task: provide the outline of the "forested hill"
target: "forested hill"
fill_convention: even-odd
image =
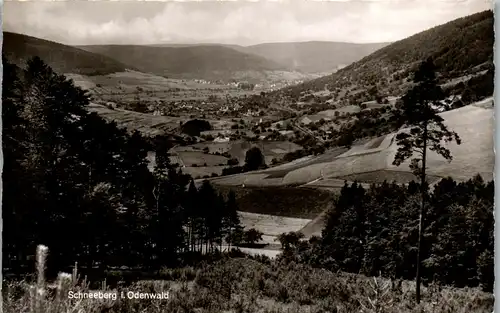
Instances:
[[[462,76],[492,68],[494,36],[494,19],[492,10],[488,10],[449,22],[422,32],[389,45],[352,64],[333,74],[280,90],[279,92],[296,97],[306,90],[317,91],[327,89],[334,90],[345,89],[353,91],[367,90],[374,87],[381,93],[396,95],[404,91],[409,76],[420,61],[429,57],[433,57],[443,79]]]
[[[3,41],[2,45],[3,53],[7,58],[10,61],[21,67],[25,67],[27,61],[35,56],[39,57],[58,73],[73,73],[87,75],[103,75],[111,73],[125,71],[126,68],[133,69],[133,66],[127,66],[111,58],[66,45],[21,34],[9,32],[3,32]]]
[[[98,54],[106,55],[126,64],[133,64],[139,71],[165,76],[180,78],[189,78],[222,79],[234,72],[241,71],[251,71],[286,70],[286,67],[282,65],[259,56],[240,52],[227,47],[214,45],[198,46],[182,46],[174,47],[154,46],[120,45],[98,45],[96,46],[79,46],[81,49]]]

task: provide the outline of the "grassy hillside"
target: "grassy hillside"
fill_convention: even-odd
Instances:
[[[123,71],[127,68],[131,69],[134,66],[127,66],[108,57],[86,51],[73,47],[21,34],[7,32],[3,32],[3,52],[9,60],[19,66],[23,67],[26,61],[34,56],[38,56],[43,60],[58,73],[71,73],[87,75],[103,75]]]
[[[473,15],[458,19],[425,31],[389,45],[331,75],[326,76],[284,89],[280,92],[297,97],[301,92],[309,90],[318,91],[327,88],[340,95],[348,90],[350,94],[342,96],[347,97],[375,87],[379,94],[399,94],[404,91],[408,84],[407,80],[417,64],[422,60],[428,57],[433,57],[443,79],[462,76],[487,69],[493,60],[494,27],[493,11],[485,11]]]
[[[224,79],[229,73],[251,71],[261,71],[286,70],[285,66],[258,56],[240,52],[227,47],[214,45],[198,46],[178,46],[174,47],[154,46],[114,45],[99,45],[95,46],[80,46],[81,49],[111,57],[123,63],[133,65],[140,71],[168,77],[187,78]]]
[[[328,42],[312,41],[309,42],[266,43],[245,47],[243,51],[261,56],[287,66],[288,68],[307,73],[318,73],[333,72],[339,68],[350,64],[357,61],[383,47],[387,46],[389,43],[360,44],[337,42]]]

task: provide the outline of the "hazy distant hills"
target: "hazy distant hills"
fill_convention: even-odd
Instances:
[[[308,42],[288,42],[266,43],[247,46],[223,44],[203,44],[203,46],[216,46],[230,48],[248,54],[257,55],[282,65],[288,70],[297,71],[304,73],[318,73],[333,72],[339,68],[355,62],[379,49],[388,45],[390,43],[374,43],[364,44],[337,42],[316,41]],[[153,46],[160,47],[194,47],[201,46],[201,44],[162,44]]]
[[[367,55],[387,44],[357,44],[330,42],[271,43],[248,46],[202,43],[198,44],[119,45],[104,45],[70,46],[13,32],[4,32],[3,50],[8,59],[22,67],[28,59],[36,55],[48,63],[56,72],[89,75],[104,75],[129,69],[171,78],[222,80],[242,80],[255,78],[261,80],[270,77],[280,76],[289,77],[283,73],[298,73],[291,76],[296,77],[311,78],[316,73],[330,73]]]
[[[57,72],[62,73],[73,73],[87,75],[91,75],[106,74],[125,71],[126,68],[133,69],[133,66],[123,64],[113,59],[103,55],[96,54],[73,47],[42,39],[20,34],[8,32],[3,32],[3,54],[13,63],[19,66],[23,67],[28,59],[34,56],[38,56],[42,59]]]
[[[350,90],[352,94],[375,86],[380,93],[399,94],[407,84],[412,72],[419,62],[428,57],[433,57],[443,78],[459,77],[492,68],[493,58],[494,30],[494,19],[492,11],[484,11],[443,24],[391,44],[384,47],[333,74],[305,82],[299,85],[289,87],[281,90],[290,95],[297,95],[307,90],[318,91],[327,89],[344,90]]]
[[[243,51],[264,57],[286,66],[287,68],[306,73],[310,73],[333,72],[339,68],[350,64],[374,52],[379,49],[388,45],[390,43],[378,43],[362,44],[338,42],[332,42],[313,41],[309,42],[265,43],[242,48]]]
[[[124,45],[101,45],[72,47],[23,35],[4,32],[4,51],[8,58],[21,65],[25,60],[34,55],[38,55],[58,72],[85,74],[104,74],[123,71],[127,68],[171,78],[189,78],[230,80],[234,78],[241,80],[247,77],[258,77],[265,80],[271,73],[288,72],[303,72],[305,78],[312,77],[311,73],[335,73],[282,90],[296,95],[307,90],[320,91],[326,88],[340,90],[352,90],[351,95],[360,90],[376,87],[380,93],[399,94],[408,84],[407,79],[418,62],[427,57],[432,56],[440,68],[441,74],[448,77],[457,77],[468,74],[474,70],[480,71],[492,64],[494,35],[492,11],[485,11],[438,26],[394,43],[359,44],[332,42],[270,43],[248,46],[217,44],[164,44],[152,46]],[[345,66],[344,68],[336,72],[337,68]]]

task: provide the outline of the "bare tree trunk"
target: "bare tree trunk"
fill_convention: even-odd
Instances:
[[[193,225],[193,221],[190,222],[190,226],[189,243],[189,249],[192,253],[194,250],[194,236]]]
[[[421,282],[421,249],[423,237],[423,216],[425,207],[426,183],[426,159],[427,139],[427,135],[428,127],[426,123],[424,130],[423,139],[422,166],[421,179],[421,203],[419,215],[419,229],[417,251],[416,278],[416,302],[420,304],[421,296],[421,292],[420,288]]]
[[[163,244],[161,237],[160,239],[161,235],[157,232],[161,229],[162,217],[160,210],[160,184],[158,184],[158,186],[153,189],[153,195],[155,199],[156,203],[156,211],[158,219],[159,224],[155,230],[155,234],[156,244],[157,262],[163,259],[163,252],[162,254]]]
[[[205,228],[205,254],[208,254],[209,244],[209,235],[208,228]]]

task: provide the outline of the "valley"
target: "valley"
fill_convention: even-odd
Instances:
[[[493,12],[484,11],[431,28],[399,41],[361,44],[319,41],[261,43],[253,45],[199,44],[104,44],[71,46],[12,32],[4,32],[5,96],[6,144],[9,169],[5,178],[14,186],[7,191],[8,222],[21,226],[8,228],[8,270],[24,270],[31,259],[36,236],[22,235],[32,230],[42,238],[36,245],[38,265],[45,262],[48,247],[59,260],[51,259],[49,275],[56,277],[55,267],[67,269],[76,257],[82,270],[104,277],[103,291],[108,280],[136,288],[146,285],[152,290],[172,290],[177,312],[244,311],[236,309],[248,302],[247,312],[286,312],[309,312],[358,311],[371,304],[374,312],[432,312],[448,312],[450,307],[465,312],[486,312],[491,306],[492,280],[494,135],[493,60]],[[427,240],[423,248],[422,271],[424,299],[420,305],[420,281],[415,285],[415,258],[420,258],[421,240]],[[385,290],[396,303],[381,297],[387,311],[378,308],[372,301],[370,290]],[[435,294],[458,295],[462,298],[444,303]],[[72,277],[73,287],[88,291],[91,286]],[[79,244],[72,246],[60,238],[72,235]],[[60,291],[66,283],[60,274],[54,288]],[[326,277],[347,288],[343,291],[325,281]],[[182,310],[181,298],[194,299]],[[49,234],[46,229],[57,229],[58,235]],[[37,275],[45,275],[45,268],[39,267]],[[11,313],[21,305],[13,301]],[[125,273],[139,269],[126,280]],[[302,286],[294,282],[293,277],[301,278]],[[246,290],[256,299],[245,299]],[[200,311],[210,304],[214,311]],[[428,220],[421,219],[425,208]]]
[[[149,47],[133,46],[86,46],[78,48],[88,52],[109,57],[115,55],[117,61],[135,65],[148,60],[136,69],[91,76],[73,73],[64,74],[78,86],[88,91],[92,100],[89,110],[126,129],[130,132],[137,131],[148,137],[175,136],[176,144],[169,152],[170,162],[194,178],[197,186],[207,179],[218,189],[282,188],[294,192],[297,188],[304,189],[304,197],[311,197],[314,188],[337,195],[345,183],[360,182],[366,187],[386,181],[406,184],[417,178],[411,172],[408,162],[398,167],[391,164],[397,149],[394,139],[398,132],[390,122],[391,112],[396,108],[401,94],[386,94],[387,90],[396,91],[391,86],[402,85],[396,80],[384,85],[359,84],[351,86],[342,84],[316,91],[303,88],[298,97],[288,95],[287,85],[297,85],[304,81],[316,82],[314,73],[287,72],[270,64],[285,64],[287,56],[277,52],[290,47],[289,42],[281,45],[265,45],[246,48],[202,45]],[[478,173],[488,180],[492,179],[493,163],[493,101],[491,97],[459,107],[454,105],[463,97],[463,84],[475,79],[481,82],[490,79],[489,72],[483,69],[486,65],[481,63],[469,72],[443,75],[440,86],[448,91],[449,111],[442,113],[446,125],[460,134],[463,142],[460,146],[450,146],[454,159],[450,164],[433,154],[429,155],[429,183],[435,183],[448,176],[464,181]],[[230,82],[200,74],[183,77],[166,77],[153,66],[155,57],[196,52],[196,58],[210,58],[218,50],[234,49],[240,53],[257,53],[258,66],[252,69],[259,82],[249,85],[244,74],[241,81],[234,79]],[[239,173],[245,164],[245,153],[254,146],[262,152],[265,168]],[[247,212],[241,212],[243,225],[251,225],[252,214],[269,214],[260,218],[272,221],[275,215],[243,205]],[[189,120],[202,120],[208,122],[208,127],[186,131],[182,125]],[[318,53],[309,43],[293,47],[304,59],[306,51]],[[225,78],[241,76],[241,67],[222,69]],[[310,222],[329,209],[326,203],[306,220]],[[151,171],[155,165],[155,153],[151,150],[148,156]],[[263,233],[265,238],[275,238],[276,234],[267,227]],[[381,49],[389,50],[401,44],[380,44]],[[332,76],[345,75],[356,63]],[[376,53],[358,62],[373,62]],[[269,63],[261,63],[266,55],[274,56]],[[338,50],[340,46],[317,43]],[[150,57],[144,57],[143,48]],[[233,51],[231,55],[235,58],[238,54]],[[361,125],[361,134],[356,130]],[[269,196],[279,196],[268,192]]]

